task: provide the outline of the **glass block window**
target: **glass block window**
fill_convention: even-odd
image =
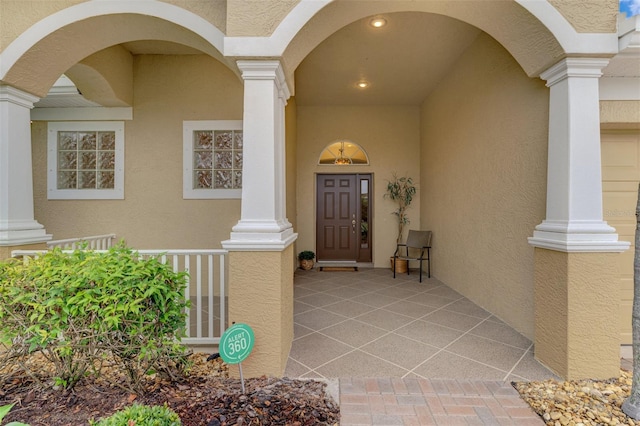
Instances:
[[[183,126],[184,132],[183,141],[184,149],[183,160],[184,168],[183,197],[187,199],[241,198],[242,178],[243,143],[242,121],[219,120],[221,121],[185,121]]]
[[[123,183],[124,143],[123,122],[51,122],[48,126],[48,199],[124,199]]]

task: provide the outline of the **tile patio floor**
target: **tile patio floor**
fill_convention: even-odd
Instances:
[[[296,271],[294,287],[294,339],[285,374],[289,377],[338,379],[342,425],[392,425],[415,424],[450,425],[463,424],[496,425],[543,425],[542,421],[520,398],[508,382],[558,378],[534,359],[532,343],[493,315],[474,304],[436,279],[423,277],[423,282],[419,284],[417,273],[397,275],[395,281],[389,269],[360,268],[359,272]]]

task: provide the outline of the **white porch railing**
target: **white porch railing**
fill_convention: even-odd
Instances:
[[[58,247],[64,250],[73,250],[81,248],[86,243],[86,249],[97,250],[106,250],[112,247],[116,237],[116,234],[105,234],[107,235],[102,235],[86,237],[58,240],[46,242],[48,249]]]
[[[170,264],[175,272],[185,271],[189,273],[185,290],[185,298],[191,302],[191,306],[187,311],[187,322],[186,337],[182,338],[183,343],[193,345],[218,345],[221,337],[227,327],[227,278],[226,267],[227,251],[220,249],[194,249],[190,250],[135,250],[143,257],[158,256],[162,262]],[[33,257],[43,253],[45,251],[16,250],[12,252],[12,257]],[[106,250],[94,250],[98,252],[103,252]],[[70,252],[73,250],[64,250]]]

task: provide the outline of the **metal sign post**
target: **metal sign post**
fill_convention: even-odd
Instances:
[[[238,323],[233,325],[225,331],[221,338],[219,346],[220,355],[224,362],[228,364],[238,364],[243,395],[245,392],[244,380],[241,362],[247,358],[252,350],[255,342],[255,337],[252,329],[246,324]]]

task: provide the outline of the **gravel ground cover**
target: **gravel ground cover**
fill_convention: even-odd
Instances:
[[[632,376],[629,371],[621,370],[619,377],[606,380],[594,380],[560,381],[551,380],[532,382],[517,382],[513,384],[523,398],[532,408],[536,413],[540,415],[548,426],[631,425],[629,426],[640,425],[640,421],[635,421],[624,414],[621,408],[623,402],[629,396],[632,383]]]

